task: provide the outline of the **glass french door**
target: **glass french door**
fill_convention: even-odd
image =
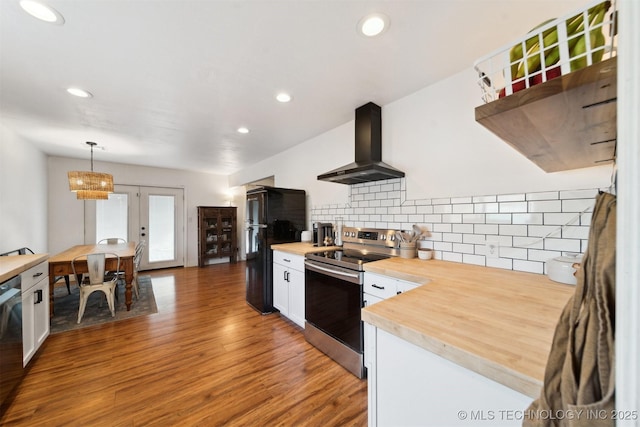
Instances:
[[[109,237],[120,237],[130,241],[145,241],[146,245],[140,265],[141,270],[184,266],[184,210],[183,189],[119,185],[115,185],[114,193],[110,194],[108,200],[99,200],[85,205],[85,241],[88,245]]]

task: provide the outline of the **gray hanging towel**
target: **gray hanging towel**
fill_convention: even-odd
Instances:
[[[523,426],[527,427],[576,426],[612,426],[616,423],[611,414],[614,409],[615,365],[614,345],[615,341],[615,283],[616,245],[616,197],[607,193],[601,193],[597,196],[590,228],[588,246],[577,274],[577,283],[575,292],[564,308],[557,325],[546,367],[543,386],[540,397],[531,404],[524,413]]]

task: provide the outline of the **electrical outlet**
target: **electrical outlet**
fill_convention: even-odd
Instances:
[[[486,241],[485,252],[485,256],[488,258],[498,258],[499,256],[499,242],[495,241]]]

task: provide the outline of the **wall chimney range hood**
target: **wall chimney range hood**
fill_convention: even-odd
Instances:
[[[361,183],[404,177],[406,174],[381,161],[381,107],[371,102],[356,109],[355,114],[355,162],[317,176],[318,180],[351,185]]]

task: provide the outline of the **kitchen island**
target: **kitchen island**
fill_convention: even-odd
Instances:
[[[376,327],[376,352],[373,369],[369,370],[369,387],[374,386],[378,392],[369,403],[370,425],[386,425],[390,419],[399,422],[399,418],[426,425],[519,425],[523,414],[513,411],[524,411],[530,401],[538,396],[542,385],[547,358],[560,312],[575,290],[573,286],[556,283],[541,275],[435,260],[425,261],[414,259],[393,258],[365,264],[365,271],[407,281],[426,284],[363,309],[362,320]]]

